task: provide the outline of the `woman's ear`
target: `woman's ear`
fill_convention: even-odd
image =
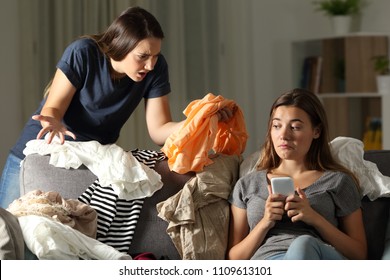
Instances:
[[[316,139],[318,139],[320,137],[321,133],[321,129],[318,127],[317,126],[314,130],[313,138]]]

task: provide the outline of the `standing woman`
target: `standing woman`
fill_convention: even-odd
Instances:
[[[66,49],[57,65],[57,70],[45,96],[38,109],[25,126],[19,139],[16,144],[11,150],[3,171],[0,186],[0,206],[6,208],[12,201],[20,196],[19,185],[20,162],[24,157],[23,151],[27,142],[33,139],[42,137],[47,134],[47,142],[50,143],[56,135],[63,144],[65,140],[89,141],[95,140],[103,144],[110,144],[115,143],[119,136],[122,127],[141,101],[145,99],[146,122],[151,139],[158,145],[163,145],[168,136],[182,125],[182,122],[173,122],[171,117],[168,96],[171,90],[169,80],[167,63],[164,57],[160,52],[164,34],[160,25],[154,16],[147,11],[139,7],[132,7],[125,10],[102,34],[85,36],[71,43]],[[220,121],[231,116],[231,112],[223,109],[218,112]]]
[[[367,248],[361,208],[361,197],[356,177],[348,170],[336,162],[331,155],[329,143],[327,118],[323,106],[315,94],[302,89],[295,89],[280,96],[274,103],[271,109],[267,135],[261,153],[261,159],[256,171],[250,173],[239,179],[233,190],[229,200],[231,204],[231,218],[229,244],[227,259],[362,259],[366,258]],[[294,180],[295,194],[286,197],[280,194],[272,193],[269,182],[271,177],[288,176]]]

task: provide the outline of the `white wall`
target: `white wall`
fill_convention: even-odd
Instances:
[[[315,11],[311,0],[223,0],[224,10],[229,9],[235,17],[227,20],[234,20],[242,26],[247,24],[249,33],[242,32],[242,30],[234,35],[237,39],[233,49],[238,51],[230,59],[234,60],[234,69],[230,70],[230,79],[236,79],[242,82],[242,87],[236,86],[236,91],[242,90],[236,101],[242,105],[250,134],[247,150],[247,154],[257,149],[263,140],[270,106],[277,95],[294,86],[292,79],[291,51],[290,44],[293,40],[312,38],[332,35],[329,19]],[[0,148],[0,168],[2,169],[9,149],[15,142],[24,123],[19,110],[20,106],[20,84],[24,80],[18,73],[24,62],[19,61],[19,36],[18,20],[17,0],[0,0],[0,25],[2,37],[2,44],[0,44],[0,124],[2,138]],[[371,0],[363,12],[360,28],[364,32],[385,32],[390,34],[390,18],[387,13],[390,9],[390,0]],[[245,51],[250,50],[253,54],[253,61],[240,61],[240,47],[243,43],[246,47]],[[254,83],[247,86],[245,75],[253,75]],[[246,67],[251,63],[251,71]],[[169,29],[164,32],[169,33]]]
[[[14,144],[18,137],[23,125],[23,121],[20,111],[21,104],[20,95],[20,85],[23,81],[23,78],[19,76],[20,63],[18,50],[19,44],[18,8],[17,1],[11,0],[0,0],[0,33],[2,37],[0,47],[0,129],[1,133],[0,148],[0,170],[3,170],[3,166],[8,155],[9,150]]]

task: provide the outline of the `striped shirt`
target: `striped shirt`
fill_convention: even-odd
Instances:
[[[98,179],[93,184],[92,183],[78,199],[80,201],[89,205],[97,211],[97,240],[113,247],[121,252],[128,252],[136,227],[144,201],[144,199],[127,200],[118,198],[111,186],[101,186]],[[131,151],[134,157],[140,162],[153,169],[157,161],[165,160],[165,154],[157,151],[136,149]]]

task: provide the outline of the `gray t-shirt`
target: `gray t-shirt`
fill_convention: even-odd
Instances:
[[[304,190],[312,208],[320,214],[336,227],[338,227],[338,218],[345,216],[353,212],[361,206],[361,196],[354,180],[347,174],[340,172],[326,171],[318,180]],[[269,194],[267,189],[268,183],[265,171],[254,171],[244,176],[238,180],[229,198],[229,202],[239,208],[246,209],[250,230],[252,230],[264,215],[265,203]],[[312,227],[302,222],[292,223],[285,213],[282,220],[277,222],[273,228],[268,231],[263,243],[258,249],[252,257],[252,259],[265,259],[278,253],[282,253],[286,251],[293,240],[297,237],[304,234],[320,238],[319,233]]]

